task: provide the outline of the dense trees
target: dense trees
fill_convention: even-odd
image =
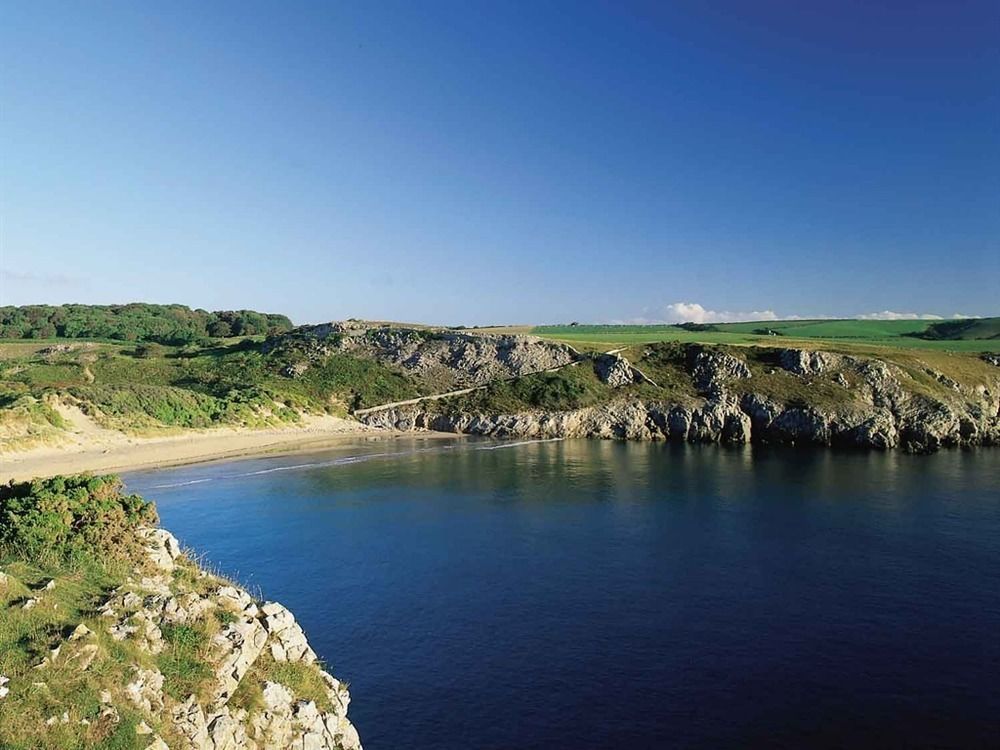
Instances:
[[[293,324],[286,316],[246,310],[209,312],[180,305],[161,305],[134,303],[123,305],[34,305],[18,307],[10,306],[0,307],[0,338],[12,339],[67,338],[94,338],[179,345],[214,337],[260,335],[290,330]]]

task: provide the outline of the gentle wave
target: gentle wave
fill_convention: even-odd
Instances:
[[[523,441],[486,446],[481,446],[473,448],[475,450],[496,450],[526,445],[545,443],[560,442],[564,439],[560,437],[554,438]]]
[[[333,466],[356,464],[379,458],[397,458],[426,453],[437,453],[454,450],[495,450],[539,443],[561,442],[564,438],[553,438],[549,439],[530,440],[482,446],[468,445],[442,445],[403,451],[374,453],[340,457],[330,460],[274,467],[247,472],[234,473],[170,483],[152,485],[144,489],[153,490],[170,489],[209,482],[265,475],[278,472],[303,470]]]
[[[172,488],[208,482],[213,481],[213,478],[204,478],[202,479],[198,479],[181,482],[156,485],[151,485],[148,489],[159,489]]]

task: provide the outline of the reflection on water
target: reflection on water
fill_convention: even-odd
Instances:
[[[353,683],[352,714],[368,750],[405,747],[450,748],[841,746],[990,747],[998,734],[1000,646],[1000,451],[946,452],[932,456],[578,441],[504,443],[456,438],[367,443],[339,450],[132,474],[128,486],[157,500],[164,524],[216,566],[292,607],[335,674]]]

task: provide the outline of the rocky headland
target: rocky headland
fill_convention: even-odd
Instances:
[[[881,358],[802,349],[726,348],[695,345],[647,348],[640,358],[643,370],[618,355],[596,355],[578,366],[591,369],[610,392],[597,403],[562,409],[526,408],[515,411],[496,410],[481,399],[420,403],[369,412],[359,418],[372,426],[521,438],[579,437],[633,440],[670,440],[704,443],[756,443],[835,446],[925,452],[948,446],[990,445],[1000,443],[1000,371],[995,358],[959,358],[964,383],[910,356],[901,365]],[[643,361],[659,368],[663,383],[657,386],[658,374]]]

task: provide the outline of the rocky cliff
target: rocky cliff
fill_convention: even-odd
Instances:
[[[291,376],[300,376],[313,364],[332,354],[345,353],[378,361],[399,368],[418,381],[441,390],[481,385],[493,380],[514,377],[565,365],[580,357],[571,346],[524,335],[475,334],[452,330],[436,331],[386,326],[369,327],[364,324],[347,322],[305,326],[265,344],[266,353],[284,354],[290,361],[286,373]]]
[[[176,539],[163,529],[144,527],[138,530],[145,555],[131,576],[103,596],[77,620],[63,619],[80,577],[53,578],[38,586],[9,572],[0,574],[0,588],[10,628],[25,627],[36,637],[39,622],[54,632],[44,659],[24,673],[0,676],[0,712],[10,711],[5,747],[110,747],[187,750],[361,750],[358,734],[346,715],[350,697],[346,687],[323,669],[291,612],[278,603],[260,601],[238,586],[205,572],[182,554]],[[31,738],[14,745],[15,735]]]
[[[596,374],[615,392],[602,402],[577,408],[551,410],[526,408],[513,413],[488,409],[459,400],[371,412],[362,418],[369,424],[398,429],[425,429],[501,437],[587,437],[638,440],[673,440],[695,442],[804,444],[832,445],[925,452],[944,447],[1000,444],[1000,372],[987,360],[959,359],[963,383],[911,357],[897,363],[878,358],[812,350],[782,349],[729,349],[701,346],[675,346],[669,349],[648,348],[642,357],[652,365],[659,363],[670,388],[652,387],[651,379],[641,388],[632,387],[640,378],[619,365],[609,366],[605,358],[597,358]]]

